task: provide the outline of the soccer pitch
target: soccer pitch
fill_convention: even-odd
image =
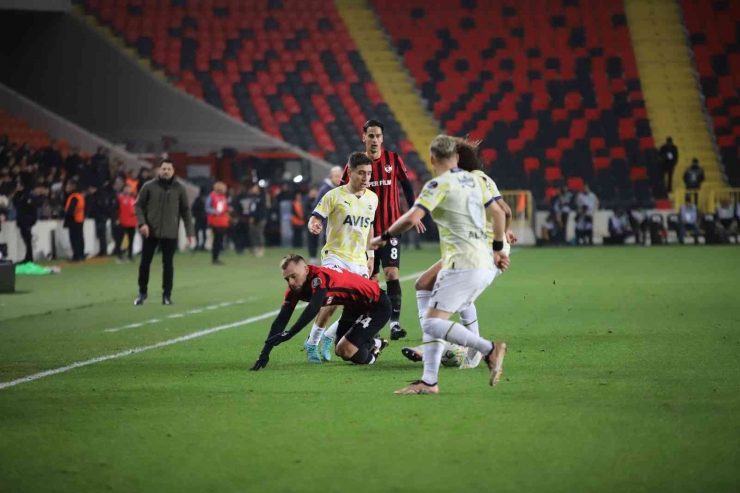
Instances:
[[[80,361],[88,364],[0,389],[0,492],[190,491],[237,492],[430,492],[435,491],[558,492],[737,492],[740,488],[740,251],[739,247],[687,247],[522,249],[512,255],[512,266],[477,302],[481,335],[505,341],[510,346],[501,385],[490,388],[485,364],[474,370],[440,369],[440,396],[395,396],[393,391],[420,377],[422,368],[404,359],[399,348],[421,342],[412,279],[403,282],[403,325],[410,337],[390,344],[375,366],[357,367],[340,360],[309,366],[301,349],[309,329],[274,350],[266,370],[247,372],[257,357],[285,288],[276,264],[286,250],[271,250],[263,260],[226,254],[224,267],[212,267],[209,254],[178,254],[172,307],[160,305],[161,261],[153,262],[149,302],[134,308],[137,266],[111,263],[65,267],[59,276],[18,279],[16,294],[0,296],[0,385]],[[404,250],[401,276],[421,272],[440,257],[432,245],[419,252]]]

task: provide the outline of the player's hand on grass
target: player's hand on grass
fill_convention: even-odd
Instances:
[[[308,229],[310,233],[317,235],[321,233],[322,229],[322,222],[317,218],[314,216],[312,216],[309,221],[308,225]]]
[[[513,245],[514,244],[518,241],[518,239],[514,233],[510,230],[509,229],[506,233],[508,243]]]
[[[375,250],[385,245],[387,243],[380,236],[376,236],[370,241],[369,248]]]
[[[270,345],[274,346],[278,346],[278,345],[291,339],[295,335],[289,331],[285,331],[274,335],[268,338],[265,342]]]
[[[494,262],[495,266],[499,268],[503,273],[507,270],[510,264],[510,260],[508,256],[500,251],[496,251],[498,252],[494,252]]]
[[[259,358],[250,369],[250,371],[258,371],[261,369],[266,367],[269,361],[269,357],[267,356],[262,356],[262,354]]]

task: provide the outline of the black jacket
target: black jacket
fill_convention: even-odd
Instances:
[[[182,218],[188,237],[194,237],[194,230],[190,208],[185,189],[175,178],[168,183],[156,178],[147,182],[141,187],[136,202],[135,208],[137,220],[139,226],[146,224],[150,230],[150,236],[157,238],[177,239],[180,219]]]
[[[13,203],[16,210],[16,224],[20,227],[32,227],[37,221],[38,216],[39,200],[32,190],[28,189],[24,189],[15,193],[13,197]]]

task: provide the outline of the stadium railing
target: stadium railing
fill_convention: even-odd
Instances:
[[[716,207],[720,200],[729,199],[732,204],[736,206],[740,201],[740,188],[725,188],[723,189],[718,189],[710,191],[709,196],[709,200],[710,210],[706,211],[707,212],[715,213]]]
[[[677,189],[669,195],[674,209],[677,213],[683,204],[687,195],[691,197],[693,203],[697,204],[698,209],[703,212],[714,213],[717,205],[720,200],[727,198],[734,204],[740,203],[740,188],[719,188],[721,189],[703,190],[695,190]]]
[[[531,226],[535,210],[534,205],[533,196],[530,190],[512,190],[508,191],[501,191],[502,198],[503,198],[512,210],[513,219],[512,222],[518,222],[518,226]]]

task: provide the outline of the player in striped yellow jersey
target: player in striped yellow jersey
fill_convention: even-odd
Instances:
[[[363,153],[357,152],[349,156],[349,179],[347,184],[335,188],[324,195],[316,206],[309,221],[308,228],[312,234],[321,234],[323,220],[327,221],[326,243],[322,250],[322,267],[326,267],[348,271],[366,278],[371,276],[374,263],[374,250],[368,249],[368,243],[372,236],[372,226],[378,206],[378,196],[368,188],[372,172],[372,160]],[[326,306],[319,312],[308,339],[304,345],[310,363],[321,363],[321,356],[326,360],[331,360],[331,347],[333,339],[324,334],[326,326],[336,310],[336,306]],[[321,355],[318,350],[318,342],[322,342]]]
[[[478,143],[462,139],[457,139],[457,151],[459,158],[458,166],[462,169],[468,171],[482,179],[491,195],[504,210],[506,219],[505,224],[505,235],[503,252],[508,256],[510,252],[510,244],[515,243],[517,238],[509,229],[512,214],[509,206],[505,203],[495,182],[481,169],[485,163],[478,156]],[[415,285],[420,318],[422,318],[427,308],[437,276],[442,268],[442,259],[432,266],[418,278]],[[479,333],[476,308],[473,302],[467,308],[459,312],[461,323],[475,334]],[[482,354],[473,348],[468,348],[466,356],[462,358],[459,367],[463,369],[476,367],[480,362]],[[413,361],[422,361],[422,354],[421,347],[404,347],[401,354]],[[493,225],[491,220],[488,216],[486,228],[489,246],[493,247]],[[448,342],[445,350],[454,352],[458,347]],[[501,275],[503,271],[496,269],[496,276]]]

